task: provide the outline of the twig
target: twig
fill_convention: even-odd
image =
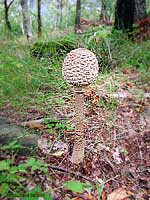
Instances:
[[[49,166],[51,169],[56,170],[58,171],[67,173],[75,175],[88,181],[94,184],[95,184],[95,181],[94,181],[87,177],[82,175],[80,172],[75,172],[61,167],[55,166]]]
[[[15,0],[13,0],[8,4],[7,8],[9,9],[12,4],[14,1]]]
[[[67,173],[75,175],[88,181],[95,185],[96,184],[96,180],[91,180],[91,178],[84,176],[79,172],[75,172],[67,169],[56,166],[52,166],[54,165],[48,167],[52,168],[50,169],[57,170],[58,171]],[[102,184],[106,184],[108,182],[117,178],[118,176],[119,178],[119,175],[115,175],[117,176],[111,178],[107,180],[101,184],[98,185],[101,186]]]

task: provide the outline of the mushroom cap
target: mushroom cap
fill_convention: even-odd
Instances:
[[[68,54],[64,60],[63,64],[62,71],[64,78],[68,83],[73,85],[76,86],[84,86],[88,85],[94,81],[98,73],[98,62],[95,55],[90,51],[87,49],[83,48],[79,48],[74,50],[73,50]]]

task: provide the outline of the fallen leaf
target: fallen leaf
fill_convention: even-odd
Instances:
[[[71,199],[73,200],[83,200],[83,198],[77,197],[73,198]]]
[[[124,200],[124,199],[129,197],[134,194],[129,191],[126,191],[126,190],[122,188],[119,188],[113,191],[113,192],[108,195],[107,200]]]
[[[92,85],[88,86],[84,94],[86,96],[84,97],[89,97],[93,96],[94,90],[92,86],[90,86]]]
[[[131,88],[133,87],[133,83],[129,82],[127,82],[126,85]]]
[[[126,68],[124,69],[123,70],[124,75],[125,74],[129,74],[129,70],[130,69]]]
[[[84,197],[85,200],[96,200],[95,197],[91,196],[93,195],[85,194]]]
[[[94,105],[98,104],[99,100],[99,96],[98,95],[94,95],[92,102],[92,104],[96,104]]]
[[[43,130],[44,129],[44,125],[40,123],[42,122],[41,121],[35,120],[36,121],[23,122],[21,125],[25,127],[28,127],[30,129],[34,129]]]
[[[121,164],[123,162],[120,156],[120,152],[118,147],[116,147],[114,152],[113,153],[113,157],[116,164]]]
[[[106,192],[103,190],[102,192],[101,199],[103,200],[107,200]]]

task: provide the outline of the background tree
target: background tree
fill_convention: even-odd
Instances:
[[[127,31],[132,32],[133,28],[133,23],[134,23],[138,20],[140,20],[146,17],[146,4],[145,0],[117,0],[115,11],[115,23],[114,25],[116,29],[129,30]]]
[[[80,24],[81,10],[81,0],[77,0],[76,5],[76,11],[75,24],[75,32],[79,32],[77,31],[80,30],[81,26],[80,28]]]
[[[22,13],[23,19],[23,29],[25,34],[27,38],[27,40],[32,40],[32,36],[31,23],[29,10],[28,5],[28,0],[21,0]]]
[[[134,22],[138,22],[136,21],[146,18],[146,1],[144,0],[135,0],[135,4],[134,15]]]
[[[8,4],[8,1],[6,0],[4,0],[4,4],[5,14],[5,20],[6,28],[9,29],[7,30],[11,32],[12,30],[12,29],[9,19],[9,15],[8,12],[9,14],[9,9],[12,4],[14,1],[15,0],[11,0]]]
[[[37,5],[37,10],[38,24],[38,37],[40,37],[42,33],[42,27],[41,14],[41,0],[38,0]]]
[[[106,6],[104,0],[101,0],[101,4],[100,8],[101,6],[100,13],[100,20],[99,18],[100,22],[104,22],[106,19]]]
[[[63,13],[63,0],[60,0],[60,17],[59,24],[59,28],[62,29],[62,25]]]
[[[135,4],[135,0],[117,0],[115,11],[115,23],[114,25],[116,29],[118,29],[127,30],[131,32],[132,31],[132,27],[134,20],[134,14]]]

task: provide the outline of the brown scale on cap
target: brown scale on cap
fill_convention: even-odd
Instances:
[[[64,60],[62,71],[64,76],[64,78],[68,83],[73,85],[76,86],[84,86],[88,85],[94,81],[98,73],[98,62],[95,55],[90,51],[84,48],[80,48],[73,50],[68,54]]]
[[[84,125],[83,120],[84,122],[84,90],[86,86],[87,86],[94,81],[98,73],[98,62],[95,55],[90,51],[84,48],[79,48],[74,50],[73,50],[68,54],[64,60],[62,70],[63,75],[65,80],[74,87],[75,95],[75,107],[76,117],[75,121],[76,125],[76,132],[73,151],[72,155],[71,160],[74,163],[79,163],[83,161],[84,155],[85,144],[84,133]]]

